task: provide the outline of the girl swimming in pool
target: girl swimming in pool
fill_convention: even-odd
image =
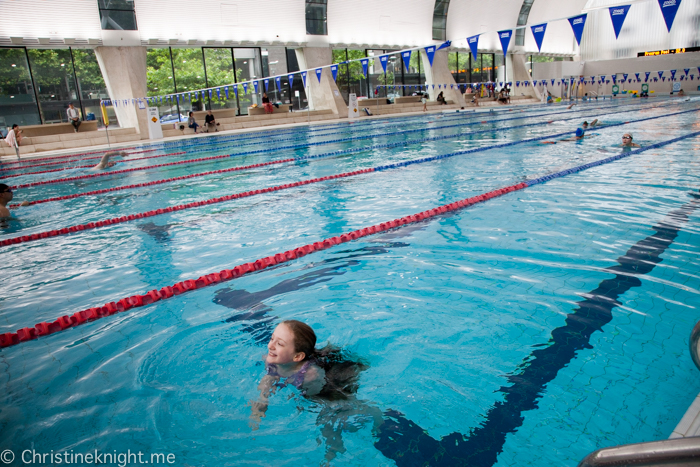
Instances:
[[[368,368],[364,363],[349,358],[340,348],[329,345],[316,350],[316,335],[311,327],[302,322],[288,319],[277,326],[268,344],[268,351],[264,356],[266,373],[258,386],[260,393],[258,400],[251,403],[250,424],[253,430],[257,429],[267,410],[270,395],[287,387],[296,387],[305,398],[311,399],[321,407],[317,422],[326,441],[326,460],[331,461],[337,454],[345,451],[341,433],[345,431],[357,431],[364,421],[371,421],[376,434],[383,422],[382,412],[373,404],[364,403],[355,397],[360,372]]]

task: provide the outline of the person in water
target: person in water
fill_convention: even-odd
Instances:
[[[11,215],[7,205],[13,198],[13,193],[9,186],[5,184],[0,184],[0,219],[9,218]]]
[[[633,142],[633,137],[631,133],[624,133],[622,137],[622,143],[619,147],[628,148],[639,148],[642,147],[638,144]]]
[[[597,126],[595,125],[599,124],[598,119],[594,119],[590,124],[586,121],[583,122],[582,127],[585,130],[589,128],[589,126],[592,127]]]
[[[586,135],[584,129],[579,127],[577,129],[574,137],[567,138],[556,141],[543,141],[539,144],[556,144],[560,142],[564,142],[577,141],[583,140],[586,136],[592,136],[590,135]]]
[[[115,156],[123,156],[127,154],[122,151],[111,151],[104,154],[100,162],[92,170],[105,170],[106,168],[115,166],[117,162],[109,162],[110,157]]]
[[[358,424],[354,421],[349,421],[351,417],[373,421],[375,434],[384,421],[383,414],[379,408],[359,401],[354,396],[358,388],[358,378],[361,371],[368,369],[365,364],[346,357],[339,347],[328,345],[321,349],[316,349],[316,336],[312,328],[305,323],[295,320],[285,320],[276,327],[268,344],[268,351],[264,356],[266,373],[258,385],[259,395],[257,400],[251,402],[250,426],[253,430],[257,430],[267,410],[270,396],[280,390],[290,387],[295,388],[306,398],[318,403],[323,407],[317,419],[317,425],[322,425],[321,433],[326,440],[326,461],[332,461],[338,453],[345,452],[342,437],[342,431],[358,431]]]

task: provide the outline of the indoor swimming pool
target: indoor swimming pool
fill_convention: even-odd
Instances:
[[[513,191],[312,252],[238,277],[106,316],[1,349],[0,445],[40,451],[173,453],[178,465],[308,465],[397,466],[430,465],[505,466],[575,465],[590,452],[603,447],[667,438],[700,390],[700,380],[688,350],[688,335],[700,316],[700,100],[631,99],[478,113],[462,112],[367,120],[195,138],[130,148],[108,172],[91,171],[101,154],[54,156],[0,165],[0,182],[15,186],[13,203],[31,201],[0,226],[0,335],[214,273],[513,185]],[[279,388],[259,426],[251,426],[250,411],[265,369],[261,357],[274,327],[287,318],[311,324],[322,345],[330,341],[366,363],[355,398],[331,402],[305,399],[294,388]],[[584,120],[601,122],[580,141],[567,141]],[[625,132],[631,133],[642,151],[618,147]],[[592,163],[619,155],[629,156],[598,165]]]

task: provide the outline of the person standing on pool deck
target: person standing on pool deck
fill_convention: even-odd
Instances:
[[[79,131],[79,127],[81,124],[80,118],[77,109],[75,109],[73,103],[69,103],[67,111],[67,116],[69,121],[73,126],[76,133]]]
[[[20,153],[19,148],[21,141],[22,137],[21,136],[21,132],[17,124],[13,124],[12,129],[8,133],[5,141],[9,146],[14,148],[18,159],[20,158]]]

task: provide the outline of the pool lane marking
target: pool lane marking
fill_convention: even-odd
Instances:
[[[293,134],[299,130],[276,129],[272,130],[242,133],[229,137],[212,135],[212,141],[204,141],[203,137],[194,142],[187,143],[179,141],[164,143],[159,143],[121,148],[123,151],[153,147],[165,148],[210,145],[214,145],[224,141],[254,139],[262,137],[258,135],[275,133],[280,134]],[[315,125],[307,131],[316,131],[320,128],[333,126],[342,130],[353,129],[365,125],[376,124],[377,120],[360,123],[356,122],[338,123],[323,125]],[[39,158],[34,158],[8,164],[19,164],[64,158],[77,157],[87,155],[105,153],[103,150],[73,154]],[[479,113],[466,111],[454,113],[459,113],[460,118],[467,117],[493,115],[492,111]],[[528,112],[540,110],[541,106],[518,109],[499,110],[493,113],[506,113],[512,111]],[[614,107],[626,107],[634,105],[644,110],[641,102],[637,104],[626,104],[608,105],[594,108],[599,109]],[[403,121],[417,119],[419,120],[426,117],[423,115],[419,117],[400,117]],[[135,154],[154,151],[158,149],[151,149],[131,152],[130,154]],[[579,107],[572,112],[580,112],[595,109]],[[658,104],[662,106],[683,103],[673,101],[667,104]],[[7,170],[28,168],[24,167],[8,168]],[[535,117],[535,115],[520,116],[523,118]],[[441,118],[455,119],[455,117],[447,117],[441,116]],[[547,115],[544,113],[536,116]],[[387,121],[386,123],[395,123]],[[7,166],[7,163],[2,165]]]
[[[361,170],[301,181],[261,189],[238,193],[226,196],[148,211],[74,226],[1,240],[0,247],[29,242],[107,226],[167,213],[199,207],[205,205],[215,204],[259,194],[273,192],[333,179],[352,177],[358,175],[403,167],[452,157],[508,147],[573,134],[569,131],[556,134],[537,137],[495,145],[474,148],[441,155],[405,161]],[[644,121],[668,117],[686,113],[700,111],[699,108],[661,116],[649,117],[634,121],[607,125],[606,128]],[[559,176],[567,171],[548,175],[539,179],[531,180],[530,184],[537,183],[537,180],[546,181]],[[609,160],[615,160],[620,156],[612,156]],[[651,145],[646,148],[652,149],[656,145]],[[144,187],[149,185],[145,182]],[[566,169],[570,171],[575,169]]]
[[[223,146],[234,146],[243,139],[260,139],[269,137],[267,136],[260,136],[255,134],[247,138],[240,138],[236,136],[226,137],[219,137],[218,139],[208,142],[197,141],[188,143],[173,143],[173,145],[180,146],[196,146],[200,147],[204,145],[221,145],[222,142],[232,141],[232,144],[226,144]],[[628,112],[643,109],[650,109],[672,105],[676,105],[680,103],[675,102],[666,103],[644,107],[638,104],[615,105],[599,106],[595,110],[614,108],[618,109],[628,107],[636,107],[633,109],[623,111]],[[39,164],[28,166],[6,168],[5,170],[0,169],[0,172],[19,170],[23,170],[32,167],[44,166],[48,165],[61,164],[83,160],[101,158],[102,156],[80,159],[76,159],[72,161],[57,161],[44,164]],[[573,111],[553,112],[549,111],[547,112],[540,112],[535,114],[521,115],[513,118],[489,121],[489,123],[516,119],[540,117],[550,115],[555,115],[563,113],[572,113]],[[346,131],[349,129],[353,130],[357,127],[352,128],[346,127],[337,132],[332,130],[323,130],[331,132],[322,135],[338,134]],[[459,126],[463,124],[477,125],[484,123],[484,121],[474,122],[469,121],[468,123],[463,122],[459,124],[449,126],[446,128]],[[296,141],[309,135],[302,137],[278,139],[273,141]],[[61,158],[77,157],[78,156],[93,153],[82,153],[84,154],[73,155],[55,156],[56,159]],[[165,156],[161,155],[143,158],[131,159],[129,160],[140,160]],[[136,151],[129,154],[136,154],[142,152],[152,152],[157,150],[155,149],[144,151]],[[211,150],[206,148],[194,151],[189,151],[189,153],[201,152]],[[583,112],[595,109],[578,109],[573,112]],[[440,129],[446,127],[433,127],[422,130],[423,131],[434,129]],[[445,120],[454,120],[457,118],[451,117],[440,117]],[[34,159],[30,162],[41,160],[47,160],[53,158],[46,158],[42,159]],[[290,131],[285,133],[295,134],[299,131]],[[402,125],[392,125],[388,127],[402,127]],[[475,114],[470,114],[466,117],[475,117]],[[458,118],[466,119],[463,115]],[[96,151],[94,153],[105,152],[103,151]],[[504,110],[498,113],[505,113]],[[25,173],[20,175],[30,175]],[[253,145],[258,143],[249,143]],[[38,173],[45,173],[43,172],[35,172]],[[394,135],[392,133],[387,135]]]
[[[401,131],[392,133],[376,134],[317,142],[298,145],[292,145],[244,152],[218,156],[220,158],[233,157],[242,155],[259,154],[267,152],[271,153],[282,150],[297,149],[318,145],[332,144],[342,142],[392,136],[409,133],[460,127],[471,125],[479,125],[485,123],[482,121],[476,122],[462,122],[455,124]],[[59,179],[52,179],[20,185],[11,188],[16,189],[25,188],[42,184],[53,184],[74,181],[74,177]],[[80,168],[88,168],[92,166],[82,166],[78,167],[71,167],[8,175],[4,178],[9,178],[55,172]],[[520,116],[497,120],[493,120],[487,123],[495,123],[512,120],[556,115],[570,112],[564,111],[562,112],[550,112],[537,115]],[[131,159],[125,159],[116,162],[126,162],[179,155],[186,152],[180,152],[171,154],[160,155]],[[154,165],[124,170],[136,171],[162,167],[164,165]],[[290,141],[298,141],[307,137],[305,135],[300,137],[278,139],[273,142]],[[614,106],[618,109],[614,112],[603,113],[597,115],[606,115],[614,113],[630,112],[640,110],[637,108],[619,112],[619,106]],[[101,176],[123,173],[121,170],[97,174]],[[211,149],[206,148],[187,152],[190,154],[209,151]],[[72,161],[50,162],[50,164],[68,163]],[[237,141],[223,146],[238,146]],[[102,158],[98,157],[73,160],[77,161]],[[191,159],[192,163],[198,163],[201,159]],[[581,116],[559,121],[574,120]],[[22,170],[29,167],[22,167],[13,170]],[[178,163],[187,164],[186,160]],[[326,134],[337,134],[342,133],[340,132]],[[251,143],[244,146],[259,143]]]
[[[657,232],[637,242],[622,256],[617,259],[617,264],[602,270],[615,276],[604,280],[595,289],[582,295],[585,299],[578,302],[576,310],[568,314],[564,325],[554,329],[547,344],[539,344],[506,379],[510,385],[501,387],[498,392],[502,393],[502,401],[497,397],[493,405],[483,417],[483,421],[468,434],[452,433],[439,440],[426,439],[421,442],[421,457],[434,459],[441,465],[452,465],[450,461],[460,460],[459,464],[477,467],[490,467],[496,464],[505,444],[507,435],[516,432],[522,425],[526,416],[522,413],[538,409],[538,402],[546,391],[546,385],[556,378],[561,370],[567,367],[582,349],[593,349],[590,342],[592,334],[612,321],[612,310],[620,305],[618,299],[632,288],[642,286],[639,276],[650,273],[662,260],[661,256],[672,244],[691,213],[700,207],[700,195],[692,193],[696,198],[667,214],[664,219],[651,228]],[[410,438],[399,441],[392,439],[392,430],[382,434],[382,442],[374,445],[384,446],[383,454],[396,460],[399,467],[411,465],[394,455],[398,450],[397,442],[404,445],[417,444],[419,440]],[[421,432],[420,437],[430,435]]]
[[[100,307],[91,308],[75,313],[71,316],[65,315],[50,323],[44,322],[36,324],[33,328],[23,328],[14,333],[5,333],[0,336],[0,347],[6,347],[47,335],[94,320],[133,308],[140,307],[190,291],[233,279],[252,272],[258,271],[277,264],[288,262],[311,253],[329,248],[335,245],[348,242],[404,225],[420,222],[448,212],[454,211],[537,184],[584,170],[684,140],[700,136],[700,131],[642,148],[584,165],[534,180],[513,185],[437,207],[422,212],[339,235],[247,263],[194,279],[187,280],[139,295],[123,298],[115,302],[110,302]],[[628,273],[622,266],[608,269]],[[368,169],[357,173],[365,173],[372,170]],[[633,276],[623,275],[626,280]]]
[[[298,145],[281,146],[273,149],[269,148],[238,153],[177,161],[168,163],[92,174],[58,179],[51,179],[12,186],[11,189],[19,189],[42,185],[63,183],[90,178],[94,178],[172,166],[194,164],[233,157],[270,153],[284,150],[304,148],[308,147],[347,142],[419,132],[481,124],[482,122],[451,125],[421,129],[408,130],[380,135],[374,135],[358,136]],[[510,129],[541,125],[550,122],[535,122],[535,123],[506,128]],[[636,111],[636,108],[624,111],[618,110],[597,115],[605,115]],[[519,119],[524,117],[514,117],[506,119],[495,120],[490,123],[495,123]],[[465,135],[461,133],[453,135],[445,135],[447,139]],[[582,117],[577,116],[557,121],[575,120]],[[480,132],[491,132],[497,130],[492,128]],[[570,112],[559,112],[546,115],[553,115]],[[205,151],[205,150],[192,151],[189,153]],[[659,107],[651,107],[650,110]],[[643,118],[635,121],[643,121]]]
[[[43,170],[34,172],[28,172],[6,175],[2,175],[5,179],[23,176],[57,172],[61,171],[85,168],[91,168],[95,166],[93,163],[92,165],[78,166],[74,166],[52,169]],[[113,160],[117,164],[122,164],[120,163],[146,160],[155,158],[172,157],[179,155],[186,154],[186,151],[158,155],[142,157],[130,159]],[[80,162],[93,159],[101,159],[105,156],[100,156],[96,157],[92,157],[67,161],[65,162]]]
[[[359,148],[335,151],[316,155],[302,156],[298,158],[291,158],[274,161],[205,172],[135,184],[97,190],[31,201],[29,205],[39,204],[101,194],[162,184],[216,174],[221,174],[256,168],[268,165],[274,165],[283,163],[353,154],[380,149],[385,149],[440,140],[450,139],[492,132],[493,128],[464,133],[438,136],[376,145]],[[499,131],[542,125],[542,121],[533,123],[500,128]],[[580,116],[556,120],[560,122],[578,119]],[[12,204],[9,208],[18,208],[20,204]],[[597,129],[603,129],[608,125],[600,125]],[[228,156],[220,156],[224,158]]]

